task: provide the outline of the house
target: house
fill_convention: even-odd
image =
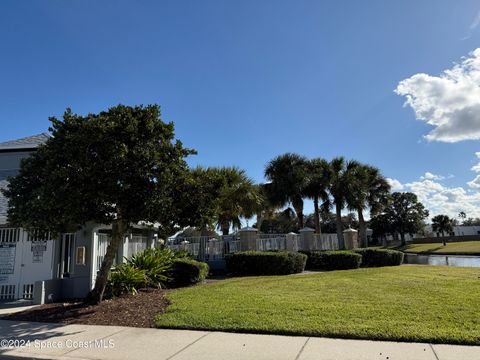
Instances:
[[[457,225],[452,227],[452,234],[445,234],[445,236],[451,235],[454,236],[473,236],[480,235],[480,226],[461,225]],[[432,225],[427,225],[425,228],[425,232],[428,236],[433,237],[438,237],[442,235],[439,233],[434,232],[432,228]],[[418,236],[416,237],[420,237],[422,236]]]
[[[36,231],[28,232],[24,229],[11,227],[7,221],[8,201],[0,192],[0,300],[23,299],[34,299],[36,303],[43,303],[49,300],[85,297],[92,288],[106,252],[111,232],[111,226],[93,223],[86,224],[76,232],[59,234],[43,233]],[[50,136],[46,133],[10,141],[0,143],[0,188],[8,187],[8,178],[17,174],[20,167],[21,160],[27,157],[48,140]],[[152,224],[132,224],[132,229],[126,237],[116,256],[116,261],[122,261],[138,252],[156,245],[158,228]]]

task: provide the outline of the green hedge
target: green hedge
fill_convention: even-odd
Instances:
[[[177,258],[173,260],[171,268],[169,272],[169,278],[168,287],[177,287],[188,286],[196,284],[205,280],[209,272],[209,268],[207,263],[201,262],[187,258]]]
[[[404,257],[404,253],[400,251],[384,249],[359,248],[361,249],[355,249],[354,252],[362,255],[362,266],[367,267],[397,266],[402,264]]]
[[[226,255],[226,263],[228,271],[233,275],[241,276],[248,275],[286,275],[296,273],[301,273],[305,268],[307,257],[306,255],[295,252],[279,251],[280,252],[256,251],[246,251]]]
[[[362,256],[356,253],[349,251],[303,251],[301,252],[307,256],[306,270],[337,270],[354,269],[359,268],[362,261]]]

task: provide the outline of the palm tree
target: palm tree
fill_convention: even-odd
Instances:
[[[341,212],[344,207],[345,207],[348,193],[351,189],[355,178],[354,174],[357,168],[360,164],[356,161],[347,161],[342,157],[338,157],[331,160],[330,164],[331,178],[329,189],[329,191],[333,198],[333,205],[335,206],[336,220],[336,230],[340,248],[345,248],[343,233],[342,217]]]
[[[256,186],[258,191],[260,195],[260,201],[256,209],[256,228],[260,231],[262,224],[264,220],[273,218],[277,209],[282,205],[274,204],[268,195],[268,184],[258,184]]]
[[[322,203],[328,202],[328,189],[331,177],[330,167],[328,161],[320,158],[316,158],[308,161],[307,166],[307,174],[306,183],[303,192],[306,197],[313,199],[314,207],[314,215],[315,233],[321,233],[320,218],[320,209],[319,200],[322,200]]]
[[[265,177],[270,182],[267,186],[267,192],[272,203],[284,206],[290,203],[293,207],[297,215],[299,225],[300,229],[304,227],[304,218],[303,209],[304,205],[303,198],[304,197],[303,190],[305,186],[307,164],[308,160],[304,157],[300,155],[292,153],[286,153],[271,160],[267,165],[265,171]]]
[[[446,215],[438,215],[432,218],[432,230],[438,234],[441,233],[443,238],[446,232],[448,234],[447,235],[452,233],[453,232],[452,219],[451,219]]]
[[[237,229],[241,228],[241,217],[248,218],[253,216],[259,205],[262,201],[262,197],[259,193],[258,188],[250,178],[246,175],[245,171],[234,167],[222,167],[215,170],[222,181],[221,188],[219,192],[217,215],[217,228],[221,230],[223,235],[228,235],[230,228]]]
[[[346,201],[349,209],[358,212],[359,230],[360,247],[368,247],[367,231],[363,211],[369,208],[371,216],[375,216],[387,205],[390,186],[385,178],[381,174],[378,168],[368,165],[358,164],[352,168],[352,175],[351,182],[348,184],[349,190],[346,195]]]

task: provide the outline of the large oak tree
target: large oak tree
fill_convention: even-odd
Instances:
[[[67,108],[62,120],[52,117],[50,130],[52,137],[30,157],[22,162],[19,174],[10,180],[9,188],[5,193],[9,200],[9,222],[16,226],[60,232],[78,228],[90,221],[112,225],[112,236],[94,287],[87,298],[92,302],[101,302],[110,270],[116,253],[132,224],[140,222],[159,223],[164,233],[175,226],[194,225],[203,209],[196,208],[194,198],[198,185],[198,175],[193,181],[184,158],[195,152],[183,147],[182,143],[174,138],[174,127],[172,123],[165,123],[160,118],[160,109],[158,105],[140,106],[134,107],[119,105],[97,114],[77,115]],[[190,184],[195,184],[189,194]]]

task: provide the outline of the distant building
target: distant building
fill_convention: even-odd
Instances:
[[[480,226],[466,226],[461,225],[457,226],[453,226],[453,233],[451,234],[445,234],[445,236],[453,235],[454,236],[467,236],[480,235]],[[425,235],[428,237],[437,237],[442,235],[438,234],[432,230],[432,226],[428,224],[425,228]],[[415,237],[425,237],[422,235],[417,235],[416,233]]]

